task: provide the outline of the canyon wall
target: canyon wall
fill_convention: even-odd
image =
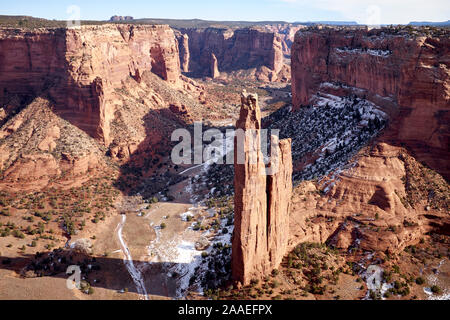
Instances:
[[[276,33],[281,41],[282,49],[283,54],[287,57],[290,57],[291,53],[291,48],[294,42],[296,32],[307,27],[303,25],[287,24],[276,24],[274,25],[265,25],[264,28],[271,32]]]
[[[233,30],[228,28],[211,28],[201,29],[193,28],[191,29],[180,29],[181,34],[188,36],[188,43],[190,55],[189,71],[197,75],[206,76],[212,76],[211,71],[211,55],[214,54],[218,61],[218,67],[220,71],[230,72],[243,69],[258,68],[264,66],[277,73],[283,68],[283,54],[281,40],[275,33],[262,29],[250,28]],[[186,44],[184,40],[179,42],[180,48],[186,48]],[[186,61],[186,55],[182,54],[181,60]]]
[[[139,82],[144,71],[151,71],[170,83],[177,84],[180,76],[179,53],[173,30],[166,26],[102,25],[104,26],[84,26],[80,28],[60,29],[51,30],[45,29],[30,31],[7,29],[0,29],[0,105],[7,105],[15,97],[19,97],[24,101],[44,94],[55,103],[57,114],[109,146],[110,141],[110,121],[114,118],[115,91],[121,87],[121,83],[130,76]]]
[[[391,117],[390,129],[384,136],[387,142],[393,144],[403,143],[414,153],[417,158],[442,174],[448,179],[450,175],[450,168],[447,160],[450,156],[449,148],[450,132],[448,125],[450,121],[450,38],[446,35],[437,36],[425,35],[412,36],[406,33],[393,33],[386,29],[372,30],[340,30],[328,28],[302,31],[297,33],[292,49],[292,89],[294,109],[313,103],[317,95],[329,93],[336,95],[357,95],[365,98],[382,107]]]
[[[235,191],[235,226],[232,243],[232,275],[234,280],[246,285],[253,279],[258,279],[268,274],[279,265],[285,253],[288,240],[290,199],[292,191],[292,169],[291,140],[284,140],[280,142],[276,137],[272,136],[272,159],[268,170],[272,170],[271,175],[267,175],[261,148],[261,114],[258,104],[257,95],[243,94],[240,115],[235,128],[243,130],[241,136],[238,132],[235,142],[235,177],[234,181]]]

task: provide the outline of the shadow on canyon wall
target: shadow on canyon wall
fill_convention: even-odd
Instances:
[[[114,185],[125,194],[132,196],[140,193],[144,198],[148,198],[158,192],[167,190],[168,186],[172,185],[185,179],[177,173],[182,170],[177,166],[173,164],[170,158],[172,147],[176,145],[176,142],[171,142],[171,136],[173,131],[180,128],[188,128],[187,124],[168,108],[156,110],[150,110],[144,118],[145,130],[146,134],[144,139],[131,153],[129,148],[125,145],[125,153],[129,152],[120,166],[120,174]]]

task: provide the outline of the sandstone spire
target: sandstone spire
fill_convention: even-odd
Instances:
[[[235,226],[232,247],[232,266],[233,278],[244,283],[248,283],[254,275],[267,273],[266,257],[267,249],[266,219],[267,209],[266,184],[265,167],[260,146],[261,115],[256,95],[242,93],[241,101],[242,105],[239,119],[236,125],[236,129],[243,129],[244,135],[238,131],[235,141],[235,177],[234,181],[235,189]],[[241,151],[243,151],[244,161],[240,161]],[[238,144],[242,144],[242,149],[240,149]]]
[[[232,245],[232,269],[233,279],[247,285],[253,278],[260,278],[268,274],[279,265],[285,252],[288,238],[289,208],[292,189],[292,173],[291,140],[284,140],[280,142],[274,135],[271,139],[273,148],[271,163],[268,171],[273,175],[267,176],[261,146],[261,113],[259,108],[257,95],[248,94],[244,92],[241,99],[242,104],[239,119],[236,124],[237,134],[235,141],[235,223],[235,227]]]
[[[179,41],[180,62],[181,71],[184,72],[189,72],[190,55],[189,46],[189,37],[187,34],[183,34],[179,37],[178,41]]]
[[[212,53],[211,56],[211,77],[214,79],[219,77],[220,75],[219,69],[218,66],[218,61],[214,53]]]
[[[274,167],[273,175],[267,175],[267,193],[268,205],[267,220],[269,260],[274,269],[280,264],[285,253],[286,253],[288,240],[289,212],[292,190],[292,166],[291,143],[291,139],[287,139],[279,141],[277,136],[271,136],[271,145],[275,152],[272,152],[272,157],[270,167]]]

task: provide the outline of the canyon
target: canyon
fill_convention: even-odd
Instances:
[[[0,168],[3,174],[2,187],[13,190],[18,186],[26,184],[32,189],[40,190],[52,183],[67,185],[78,185],[92,177],[103,171],[118,171],[105,155],[109,155],[120,164],[128,162],[132,156],[138,162],[155,155],[157,151],[154,146],[170,136],[170,126],[177,127],[182,120],[191,121],[186,105],[201,108],[199,97],[203,90],[196,82],[181,75],[178,48],[173,30],[167,26],[102,25],[63,29],[42,29],[30,31],[5,28],[1,30],[0,49],[0,76],[1,131],[2,159]],[[152,134],[148,135],[149,125],[154,127]],[[32,176],[28,168],[36,168]],[[35,167],[36,160],[42,164]]]
[[[294,298],[334,297],[324,289],[340,269],[347,272],[346,283],[333,284],[338,291],[366,278],[373,265],[387,269],[404,262],[406,271],[394,280],[419,276],[415,267],[427,270],[439,258],[447,269],[449,224],[449,94],[450,59],[448,31],[439,29],[335,27],[280,24],[192,27],[141,24],[107,23],[72,28],[0,28],[0,247],[2,263],[12,258],[12,264],[3,266],[7,281],[34,281],[41,270],[33,267],[45,263],[36,254],[71,256],[73,242],[89,240],[93,245],[93,254],[106,271],[87,278],[92,286],[101,277],[102,298],[141,297],[150,283],[165,281],[156,292],[157,297],[173,297],[216,298],[273,298],[284,295]],[[191,133],[196,120],[222,132],[232,127],[244,131],[241,147],[238,135],[235,140],[235,166],[206,163],[197,165],[171,163],[172,133],[181,127]],[[266,162],[261,149],[262,129],[279,129],[280,137],[270,136],[272,159]],[[345,297],[355,299],[384,291],[368,283]],[[432,256],[422,259],[402,259],[403,255],[416,250]],[[128,287],[136,286],[126,271],[139,275],[139,288],[128,294]],[[322,278],[314,276],[322,266],[329,274]],[[123,279],[111,281],[118,269],[124,271]],[[236,162],[240,147],[244,150],[244,163]],[[26,265],[31,277],[19,280]],[[421,287],[414,289],[419,298],[426,297]],[[136,202],[129,208],[123,205],[129,198]],[[119,234],[119,242],[111,241],[111,234]]]
[[[213,65],[216,59],[218,72],[231,72],[235,71],[256,68],[256,78],[268,81],[275,81],[282,78],[288,73],[284,70],[282,41],[277,32],[272,32],[264,28],[245,28],[241,29],[223,28],[210,28],[204,29],[192,28],[193,29],[180,28],[178,36],[179,49],[184,72],[189,72],[197,76],[208,76],[214,78],[218,76]],[[287,50],[287,44],[283,47]]]
[[[0,99],[2,105],[7,105],[10,99],[15,96],[31,99],[44,93],[55,102],[55,110],[57,114],[108,146],[111,142],[110,131],[110,124],[114,116],[114,105],[118,103],[114,90],[120,87],[123,80],[130,76],[139,79],[145,70],[150,71],[171,83],[178,83],[180,74],[178,51],[172,30],[168,27],[160,26],[110,26],[106,25],[67,29],[44,30],[31,33],[5,29],[1,31],[0,49],[2,53],[0,57],[1,75],[0,84],[1,88]]]
[[[313,102],[317,95],[329,93],[340,96],[353,95],[364,97],[382,107],[391,117],[390,135],[385,135],[386,142],[393,144],[403,143],[414,153],[417,158],[442,174],[448,179],[450,172],[448,161],[449,155],[449,134],[448,130],[450,101],[449,91],[450,85],[449,37],[441,36],[397,34],[388,30],[347,30],[325,29],[298,33],[293,44],[292,69],[293,102],[294,108],[300,108]]]

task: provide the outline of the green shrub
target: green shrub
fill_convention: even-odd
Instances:
[[[422,277],[418,277],[418,279],[417,277],[415,281],[417,283],[415,284],[422,285],[425,283],[425,279]]]
[[[434,294],[438,294],[442,293],[442,289],[438,286],[437,285],[433,285],[431,288],[431,290]]]

